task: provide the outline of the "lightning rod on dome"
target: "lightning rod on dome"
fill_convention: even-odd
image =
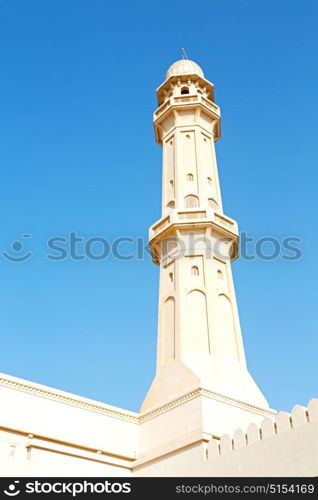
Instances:
[[[181,48],[182,55],[182,59],[184,59],[188,60],[188,58],[184,48]]]

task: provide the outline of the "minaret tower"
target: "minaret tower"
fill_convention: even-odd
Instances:
[[[158,107],[154,114],[154,125],[156,140],[163,150],[162,218],[150,228],[150,245],[154,263],[160,266],[159,316],[156,377],[142,406],[142,412],[157,407],[199,388],[254,407],[267,408],[268,404],[247,370],[230,263],[237,258],[238,238],[238,224],[223,212],[214,143],[220,138],[220,110],[214,101],[214,85],[204,77],[202,69],[195,63],[186,58],[176,62],[168,69],[164,83],[157,89]]]

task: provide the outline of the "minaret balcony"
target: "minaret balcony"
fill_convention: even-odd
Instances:
[[[154,113],[154,118],[156,119],[160,117],[170,106],[177,105],[181,105],[189,103],[200,103],[208,109],[220,116],[220,108],[213,102],[209,99],[205,98],[203,95],[197,94],[192,94],[194,95],[186,94],[188,95],[172,96],[161,105]]]
[[[157,143],[161,145],[163,136],[171,132],[172,128],[179,125],[181,126],[185,126],[185,122],[178,117],[178,109],[180,114],[182,110],[189,109],[198,110],[198,113],[193,110],[193,123],[188,123],[187,125],[195,124],[207,127],[205,122],[204,125],[200,119],[200,113],[201,113],[212,123],[216,125],[207,130],[209,132],[214,131],[215,142],[220,138],[220,108],[213,102],[211,100],[200,94],[185,94],[187,95],[170,96],[154,113],[154,124],[156,139]]]
[[[190,231],[194,233],[198,231],[199,235],[203,233],[208,237],[213,236],[214,238],[223,239],[230,242],[232,249],[230,259],[232,261],[236,259],[238,255],[238,241],[239,237],[238,226],[235,220],[228,217],[209,208],[193,208],[189,209],[173,209],[168,216],[161,219],[151,226],[149,232],[149,241],[153,262],[158,265],[160,264],[162,255],[162,249],[161,242],[178,234],[178,232]]]
[[[154,113],[154,121],[163,116],[163,115],[169,108],[177,106],[181,106],[188,105],[192,107],[193,103],[200,104],[207,110],[212,112],[220,119],[220,108],[215,103],[210,100],[199,94],[195,94],[191,95],[186,93],[186,95],[172,96],[161,105]]]

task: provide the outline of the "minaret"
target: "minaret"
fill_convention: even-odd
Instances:
[[[142,407],[142,411],[147,411],[197,389],[202,388],[215,394],[261,408],[268,408],[268,404],[247,370],[230,263],[237,258],[238,238],[238,224],[223,212],[214,143],[220,138],[220,110],[214,101],[214,86],[204,76],[202,69],[188,58],[176,62],[168,69],[164,83],[157,89],[158,107],[154,114],[154,125],[156,140],[163,150],[162,218],[150,228],[150,245],[154,263],[160,266],[159,318],[158,325],[157,366],[156,376]]]

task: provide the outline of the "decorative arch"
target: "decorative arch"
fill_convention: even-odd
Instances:
[[[170,201],[167,205],[168,208],[173,208],[171,209],[175,208],[175,201],[171,200],[173,201]]]
[[[205,297],[206,295],[206,293],[201,289],[197,287],[190,289],[187,293],[187,295],[189,295],[194,292],[198,292],[204,295]]]
[[[184,95],[189,94],[189,87],[185,86],[184,85],[181,89],[181,95]]]
[[[219,206],[217,202],[214,198],[208,198],[208,205],[215,210],[218,210],[219,208]]]
[[[175,359],[175,300],[173,296],[168,296],[163,304],[163,317],[162,326],[163,330],[162,335],[162,362],[163,364],[170,360]]]
[[[186,310],[186,323],[187,333],[184,339],[184,348],[185,352],[192,353],[208,354],[210,351],[209,338],[208,321],[207,310],[206,295],[202,290],[194,289],[187,293]]]
[[[185,203],[185,207],[188,208],[194,208],[199,207],[199,198],[195,195],[189,195],[184,198]]]
[[[219,322],[219,326],[221,335],[216,346],[217,354],[229,358],[239,360],[236,337],[236,332],[235,328],[232,303],[230,299],[227,294],[223,293],[218,295],[218,307],[217,307]]]

